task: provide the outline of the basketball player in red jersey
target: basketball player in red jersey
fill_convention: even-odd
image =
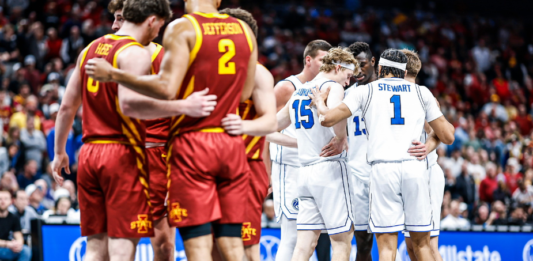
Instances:
[[[263,159],[263,152],[265,140],[264,136],[277,130],[275,99],[273,90],[274,84],[274,80],[272,74],[263,66],[257,63],[255,77],[255,86],[252,94],[252,98],[239,105],[239,116],[235,114],[230,114],[222,120],[222,124],[229,134],[238,135],[242,135],[245,145],[248,162],[251,171],[248,200],[248,210],[246,214],[247,218],[242,227],[242,239],[244,244],[246,257],[248,261],[260,261],[260,249],[259,245],[261,234],[261,228],[262,206],[267,195],[270,182]],[[252,29],[257,38],[258,32],[257,23],[250,12],[238,8],[227,8],[219,11],[222,14],[226,14],[246,22]]]
[[[82,103],[84,107],[83,116],[84,125],[83,132],[84,145],[79,155],[78,184],[82,235],[87,236],[87,245],[86,256],[87,260],[134,260],[135,247],[140,237],[153,236],[152,210],[150,206],[146,159],[144,151],[144,126],[140,121],[132,118],[138,115],[146,117],[171,116],[185,113],[195,116],[208,115],[215,103],[210,96],[204,96],[206,92],[192,94],[190,100],[174,101],[161,101],[140,95],[116,84],[99,82],[89,78],[80,68],[92,57],[102,57],[112,62],[117,67],[139,74],[150,73],[150,56],[141,44],[147,44],[157,36],[160,28],[171,15],[168,0],[136,0],[129,0],[125,3],[124,12],[125,21],[122,29],[115,35],[107,35],[96,40],[83,50],[77,60],[77,66],[68,84],[66,93],[56,121],[56,134],[55,157],[52,165],[54,177],[58,183],[62,185],[63,179],[60,174],[63,168],[70,174],[68,167],[69,159],[65,152],[66,139],[77,110]]]
[[[159,118],[161,119],[147,120],[143,121],[146,127],[146,151],[149,173],[150,195],[150,200],[153,208],[154,230],[154,237],[151,238],[152,247],[154,252],[154,260],[174,260],[175,244],[175,230],[168,225],[167,212],[165,201],[167,192],[166,163],[166,157],[165,144],[169,134],[170,122],[170,118]],[[152,42],[146,48],[150,53],[152,64],[152,74],[159,74],[161,62],[164,54],[164,48],[159,44]],[[115,19],[111,28],[116,32],[120,29],[124,21],[122,14],[124,0],[112,0],[108,6],[109,12],[114,14]]]
[[[188,15],[169,24],[165,32],[163,44],[165,51],[160,74],[153,76],[138,76],[113,67],[107,62],[101,59],[92,59],[85,68],[88,74],[100,81],[114,81],[140,93],[157,98],[173,99],[184,99],[195,90],[210,87],[210,94],[216,94],[218,98],[217,106],[210,116],[200,119],[182,116],[173,118],[169,143],[168,163],[169,193],[168,203],[170,224],[179,227],[188,260],[211,260],[212,238],[211,233],[213,229],[218,246],[225,260],[242,260],[244,255],[241,231],[245,217],[249,184],[249,169],[246,159],[245,148],[241,137],[228,135],[221,126],[221,121],[227,114],[236,112],[240,101],[249,99],[254,87],[254,78],[257,60],[257,45],[251,29],[244,22],[226,15],[219,14],[217,10],[221,0],[186,0],[185,5]]]

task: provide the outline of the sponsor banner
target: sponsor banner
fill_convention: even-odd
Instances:
[[[518,261],[533,261],[533,233],[474,232],[442,232],[439,241],[439,251],[444,261],[505,261],[509,260]],[[72,225],[42,225],[43,261],[82,261],[86,251],[86,237],[81,237],[79,227]],[[262,261],[274,261],[280,244],[280,229],[263,229],[260,245]],[[153,261],[153,250],[148,238],[143,238],[139,243],[134,261]],[[400,234],[398,240],[399,244],[397,260],[410,261],[408,256],[403,235]],[[177,234],[175,256],[177,261],[186,261],[186,257],[181,238]],[[378,260],[377,245],[375,239],[372,251],[373,260]],[[355,260],[356,252],[355,241],[352,241],[351,260]],[[316,255],[310,259],[316,261]]]

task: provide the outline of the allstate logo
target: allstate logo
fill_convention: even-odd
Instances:
[[[533,239],[530,239],[525,245],[523,251],[523,261],[533,261]]]
[[[79,237],[71,246],[69,252],[69,261],[82,261],[84,258],[87,244],[86,237]]]
[[[294,209],[299,210],[299,202],[298,198],[296,198],[292,201],[292,205]]]
[[[273,253],[277,253],[280,243],[280,239],[274,236],[267,235],[263,235],[260,240],[261,261],[274,261],[275,259],[275,254]]]

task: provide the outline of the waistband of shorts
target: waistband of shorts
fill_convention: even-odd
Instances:
[[[148,148],[161,147],[163,147],[167,144],[165,143],[160,143],[150,142],[146,142],[145,147]]]
[[[174,136],[176,136],[187,133],[195,132],[214,133],[225,133],[225,129],[221,127],[208,127],[204,128],[196,129],[185,131],[186,132],[181,132],[179,128],[175,133]]]
[[[274,163],[278,164],[279,165],[285,165],[298,168],[302,166],[300,165],[296,165],[290,164],[280,163],[279,161],[272,159],[271,158],[271,162]]]
[[[93,139],[89,139],[91,140],[84,141],[84,143],[89,144],[119,144],[133,146],[138,146],[140,145],[135,145],[130,143],[130,142],[125,141],[109,140]]]
[[[416,159],[407,159],[405,160],[389,161],[374,161],[369,164],[372,165],[386,163],[400,163],[410,161],[416,161],[414,160],[419,161]]]
[[[336,158],[338,159],[334,159],[322,161],[314,163],[303,165],[300,166],[302,167],[307,167],[323,163],[328,163],[343,162],[347,163],[347,158]]]

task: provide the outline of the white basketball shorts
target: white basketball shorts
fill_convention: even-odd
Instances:
[[[352,195],[352,207],[354,219],[354,231],[368,231],[369,209],[369,185],[361,180],[356,175],[350,174],[350,178],[352,187],[350,191],[351,191]]]
[[[445,181],[444,174],[441,168],[438,164],[434,164],[428,171],[429,179],[431,207],[433,216],[432,224],[433,226],[429,236],[435,237],[440,235],[440,224],[441,208],[443,200]],[[410,237],[409,232],[405,232],[405,237]]]
[[[298,193],[298,177],[301,169],[297,166],[282,164],[272,161],[271,178],[275,211],[276,221],[279,222],[283,214],[290,220],[297,220],[299,206]]]
[[[433,229],[432,214],[430,201],[429,184],[429,179],[426,173],[426,161],[411,160],[409,161],[376,163],[372,165],[372,172],[370,180],[370,207],[369,228],[371,233],[385,233],[398,232],[403,230],[419,232],[426,232]]]
[[[349,170],[345,161],[327,161],[299,168],[300,172],[298,186],[298,190],[300,202],[300,207],[297,222],[297,230],[326,230],[330,235],[348,232],[353,226],[352,205],[350,191]]]

